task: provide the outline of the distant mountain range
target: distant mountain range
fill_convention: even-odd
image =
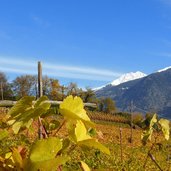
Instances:
[[[111,85],[112,86],[116,86],[125,82],[127,82],[133,80],[138,79],[146,76],[147,75],[139,71],[135,72],[132,72],[124,74],[122,76],[108,84],[103,86],[92,89],[96,91],[101,89],[107,86]]]
[[[160,116],[171,119],[171,67],[168,67],[163,69],[149,75],[147,75],[141,72],[129,73],[125,74],[116,80],[109,84],[100,88],[95,89],[96,96],[99,97],[110,97],[115,101],[118,108],[123,111],[129,111],[131,100],[133,103],[133,110],[136,111],[144,113],[149,112],[155,112],[159,114]]]

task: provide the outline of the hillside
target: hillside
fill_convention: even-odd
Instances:
[[[98,97],[111,97],[114,101],[115,99],[116,103],[117,107],[121,110],[127,111],[130,105],[130,103],[132,100],[136,111],[144,112],[149,111],[156,112],[164,117],[171,118],[171,95],[170,97],[171,91],[171,70],[169,67],[169,69],[159,72],[154,73],[142,78],[127,82],[124,83],[117,86],[111,86],[113,85],[107,86],[105,87],[100,90],[96,91],[97,98]]]

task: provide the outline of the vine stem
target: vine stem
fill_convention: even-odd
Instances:
[[[159,169],[160,171],[164,171],[163,170],[159,165],[155,159],[155,157],[150,153],[148,153],[148,155],[151,159],[156,165]]]
[[[58,171],[62,171],[62,166],[58,166]]]
[[[151,153],[152,150],[157,141],[157,135],[153,138],[155,138],[155,141],[152,145],[149,151],[148,152],[145,162],[143,168],[144,166],[144,170],[145,169],[148,157],[150,157],[150,158],[155,164],[159,169],[160,171],[164,171],[163,170],[160,166],[155,159],[155,158]]]
[[[38,121],[38,135],[39,139],[42,139],[43,138],[42,133],[42,127],[41,122],[41,118],[39,116]]]
[[[48,137],[46,129],[43,125],[41,119],[41,117],[39,117],[38,120],[38,135],[39,139],[47,138]]]
[[[143,168],[145,169],[147,162],[147,161],[149,154],[152,150],[154,146],[154,144],[152,144],[151,148],[149,150],[144,163]]]
[[[79,162],[80,167],[82,171],[86,171],[85,170],[82,166],[81,162]]]
[[[54,134],[55,136],[57,134],[64,125],[66,121],[65,119],[59,127]]]

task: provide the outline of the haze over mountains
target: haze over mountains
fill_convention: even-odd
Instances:
[[[167,67],[149,75],[140,72],[130,73],[125,74],[116,80],[115,79],[112,83],[95,90],[97,98],[98,97],[110,97],[115,101],[118,108],[123,111],[129,111],[131,100],[133,103],[134,107],[134,111],[143,112],[141,113],[152,112],[157,112],[160,116],[168,118],[171,118],[171,67]]]

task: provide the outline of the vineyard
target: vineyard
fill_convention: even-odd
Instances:
[[[94,170],[162,170],[170,170],[170,157],[171,149],[169,137],[169,121],[164,119],[158,119],[156,114],[149,119],[144,120],[146,124],[145,128],[135,127],[133,130],[131,136],[130,121],[130,115],[118,115],[105,114],[88,111],[84,109],[82,100],[78,97],[68,96],[58,108],[51,107],[46,96],[43,96],[35,102],[34,97],[25,96],[20,100],[9,110],[5,108],[1,108],[0,123],[0,171],[8,171],[15,170],[20,171],[24,170],[41,171],[58,171],[81,170],[85,171]],[[132,141],[129,140],[132,135]],[[88,117],[92,118],[93,122]]]
[[[0,171],[171,171],[171,48],[171,0],[122,0],[79,0],[75,1],[69,0],[0,0],[0,11]]]

